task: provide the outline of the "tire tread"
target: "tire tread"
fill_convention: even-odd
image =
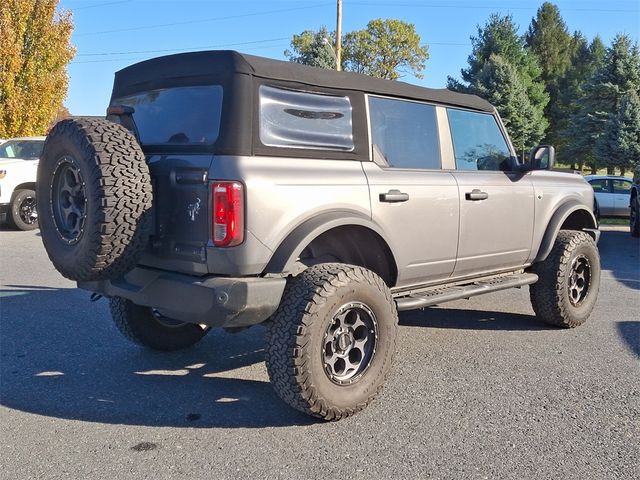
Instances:
[[[329,420],[337,420],[350,416],[366,407],[378,394],[384,382],[384,378],[365,400],[350,408],[338,408],[332,405],[319,394],[310,375],[305,367],[308,361],[306,345],[310,342],[310,326],[314,319],[314,315],[338,289],[352,283],[366,283],[377,288],[390,304],[394,302],[388,287],[378,275],[362,267],[335,263],[329,263],[312,266],[288,282],[279,308],[267,325],[266,350],[266,363],[269,376],[276,393],[289,405],[307,414]],[[394,324],[398,323],[397,311],[394,306]],[[391,349],[395,352],[395,338]]]
[[[87,170],[81,172],[86,182],[91,182],[93,196],[87,204],[93,206],[94,224],[85,226],[85,231],[87,248],[77,262],[59,262],[56,253],[56,246],[63,243],[55,231],[43,231],[43,238],[49,257],[61,274],[75,281],[95,281],[120,277],[135,266],[148,241],[151,224],[150,210],[153,198],[151,178],[145,156],[133,135],[121,125],[102,119],[79,118],[59,121],[50,132],[45,143],[43,161],[56,162],[57,158],[47,158],[48,146],[61,139],[76,144],[85,160],[80,165]],[[39,179],[39,198],[48,198],[51,179]],[[51,209],[39,201],[39,215],[51,215]]]
[[[579,231],[561,230],[558,234],[553,248],[548,257],[542,262],[534,265],[533,271],[540,277],[537,283],[530,285],[530,296],[532,307],[538,318],[542,319],[545,323],[564,328],[573,328],[582,324],[586,320],[577,318],[570,310],[570,306],[564,300],[566,285],[565,279],[570,268],[569,261],[574,251],[583,243],[594,244],[593,240],[587,233]],[[597,294],[597,291],[590,294]]]

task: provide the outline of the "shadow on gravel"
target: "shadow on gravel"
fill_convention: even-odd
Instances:
[[[156,353],[141,349],[127,342],[111,324],[106,300],[90,304],[88,292],[75,289],[54,289],[16,286],[19,290],[0,290],[1,321],[0,326],[0,404],[6,407],[45,416],[101,423],[202,428],[223,427],[251,428],[298,425],[314,423],[313,419],[288,407],[276,396],[268,382],[260,380],[246,380],[241,377],[246,373],[230,371],[264,361],[263,343],[264,329],[258,326],[232,336],[219,329],[214,330],[199,344],[188,350],[171,353]]]
[[[617,329],[620,336],[624,341],[627,346],[636,356],[640,358],[640,321],[623,321],[617,323]]]
[[[528,315],[513,313],[481,311],[431,307],[423,310],[404,312],[400,314],[399,323],[403,326],[460,329],[487,330],[518,331],[547,330],[556,328],[544,324],[533,315]]]
[[[628,231],[603,231],[598,245],[601,257],[601,262],[603,270],[611,273],[616,280],[627,287],[637,290],[640,290],[640,243],[638,238],[633,238]]]

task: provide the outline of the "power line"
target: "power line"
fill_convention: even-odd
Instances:
[[[414,3],[392,3],[387,1],[379,2],[355,1],[349,1],[348,5],[373,6],[413,7],[422,8],[437,8],[457,10],[465,9],[512,10],[535,11],[538,7],[499,6],[479,5],[475,4],[471,5],[432,4]],[[577,11],[584,12],[607,13],[638,13],[640,9],[620,9],[598,8],[562,8],[561,11]]]
[[[103,63],[122,62],[142,60],[146,59],[146,57],[136,56],[135,57],[108,59],[75,61],[69,62],[75,65],[79,64],[98,63]],[[280,48],[287,47],[289,44],[276,44],[272,45],[255,46],[248,49],[250,51],[271,48]],[[173,52],[177,53],[189,51],[193,49],[176,49],[174,50],[166,50],[166,52]],[[205,47],[200,48],[214,48],[227,46],[231,46],[232,44],[213,46]]]
[[[100,3],[92,5],[87,5],[79,7],[70,8],[72,11],[88,9],[100,7],[113,5],[125,3],[128,3],[132,0],[116,0],[118,1],[113,1]]]
[[[219,48],[264,43],[287,40],[291,40],[288,36],[278,38],[259,40],[234,43],[211,45],[204,45],[180,48],[165,49],[132,51],[116,52],[85,53],[77,54],[76,57],[85,56],[102,56],[125,55],[137,54],[156,53],[171,52],[206,49],[213,48]]]
[[[325,7],[332,4],[326,3],[322,3],[320,4],[308,5],[304,6],[250,13],[233,15],[203,19],[198,19],[160,24],[132,27],[79,34],[75,35],[78,37],[85,36],[91,36],[104,34],[125,32],[132,31],[136,31],[184,25],[189,25],[224,20],[242,18],[288,12],[314,8]]]

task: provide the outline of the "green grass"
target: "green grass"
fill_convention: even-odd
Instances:
[[[633,169],[631,169],[626,171],[624,176],[630,179],[634,178],[633,177]],[[564,168],[569,169],[571,165],[567,164],[560,163],[556,164],[556,168]],[[608,175],[606,168],[597,170],[596,175]],[[583,175],[591,175],[591,171],[589,167],[585,167],[582,172]],[[620,173],[619,171],[615,171],[614,175],[618,176]]]
[[[602,217],[600,220],[600,225],[617,225],[628,226],[629,224],[629,219],[625,218],[620,218]]]

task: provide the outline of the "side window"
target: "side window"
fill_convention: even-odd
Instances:
[[[457,169],[462,170],[507,171],[511,168],[509,160],[511,154],[507,144],[493,115],[449,108],[447,110],[454,149]]]
[[[627,181],[621,180],[612,180],[613,188],[613,193],[620,194],[629,194],[631,190],[632,183]]]
[[[391,167],[403,168],[440,169],[441,164],[435,106],[408,101],[375,97],[369,97],[369,110],[374,159],[378,163],[385,163]]]
[[[259,130],[260,141],[266,146],[342,151],[352,151],[354,147],[352,120],[352,107],[348,97],[321,94],[292,90],[262,85],[259,88],[260,117]]]
[[[589,182],[595,192],[600,193],[609,193],[609,189],[608,180],[604,179],[598,179],[596,180],[592,180]]]

